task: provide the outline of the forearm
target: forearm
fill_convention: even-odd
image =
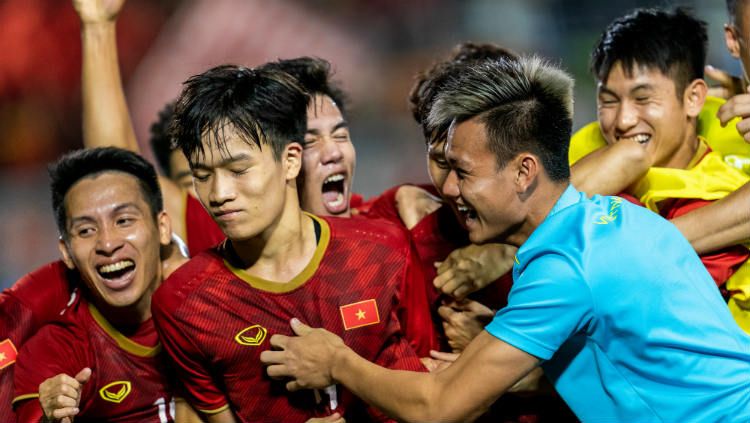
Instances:
[[[698,254],[708,253],[747,241],[750,237],[750,185],[746,184],[728,196],[704,207],[697,209],[671,220],[688,240]]]
[[[117,52],[115,25],[114,21],[81,23],[82,54],[83,137],[85,147],[116,146],[138,152],[139,149],[125,99],[121,81]]]
[[[590,196],[597,195],[614,195],[624,191],[632,184],[642,177],[648,170],[649,166],[646,160],[643,148],[635,142],[627,141],[622,141],[613,145],[605,147],[595,151],[577,162],[571,168],[571,182],[574,187]]]

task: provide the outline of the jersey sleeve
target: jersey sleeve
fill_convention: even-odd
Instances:
[[[225,237],[220,228],[203,207],[199,201],[191,195],[187,194],[185,214],[186,241],[190,255],[194,256],[201,252],[209,249],[215,246],[222,241]]]
[[[399,287],[399,303],[397,314],[405,336],[411,346],[420,357],[428,356],[431,349],[438,350],[440,347],[431,312],[428,291],[434,288],[424,275],[421,266],[421,262],[418,257],[411,238],[407,236],[408,242],[406,257],[404,261],[405,267],[402,280]]]
[[[181,392],[192,406],[199,411],[206,414],[214,414],[226,410],[228,406],[228,400],[224,394],[219,388],[207,365],[208,361],[192,339],[185,332],[180,323],[173,313],[159,306],[158,301],[153,301],[152,306],[152,317],[162,344],[182,385]]]
[[[534,259],[517,277],[509,297],[508,305],[497,313],[492,322],[485,328],[490,334],[511,345],[543,360],[548,360],[568,338],[585,327],[592,317],[592,297],[589,287],[571,262],[563,256],[548,254]]]
[[[43,414],[38,400],[39,396],[39,385],[46,380],[60,374],[66,374],[73,377],[86,366],[86,348],[87,342],[74,332],[55,324],[51,324],[44,327],[34,336],[27,341],[19,352],[14,371],[14,391],[13,406],[19,421],[38,421]],[[88,385],[84,385],[82,393],[82,404],[89,395],[90,390]]]

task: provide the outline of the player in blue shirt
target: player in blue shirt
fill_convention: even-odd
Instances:
[[[450,124],[446,154],[451,170],[442,190],[458,203],[473,243],[499,241],[519,246],[509,303],[454,362],[431,375],[385,370],[359,357],[332,334],[292,321],[297,337],[274,336],[270,341],[279,351],[265,351],[261,356],[271,377],[291,377],[288,389],[319,388],[338,382],[396,419],[408,421],[465,421],[478,417],[493,401],[540,364],[570,407],[583,421],[748,421],[750,417],[750,340],[734,322],[717,289],[695,252],[674,226],[653,213],[612,196],[588,199],[569,185],[568,142],[572,125],[572,80],[565,73],[535,57],[468,65],[466,71],[440,93],[429,116],[435,128]]]

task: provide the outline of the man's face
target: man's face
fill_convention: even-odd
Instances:
[[[750,22],[750,7],[747,7],[745,0],[738,0],[737,4],[738,8],[734,23],[727,24],[725,27],[725,41],[728,50],[733,57],[740,60],[742,65],[744,79],[747,84],[750,80],[748,77],[748,71],[750,68],[750,49],[747,42],[750,41],[750,25],[747,24]]]
[[[607,80],[599,82],[597,103],[600,129],[609,145],[627,139],[644,145],[653,166],[666,167],[679,167],[678,160],[687,156],[688,162],[693,155],[685,152],[693,146],[688,140],[691,130],[691,122],[682,101],[683,93],[676,94],[674,81],[656,69],[634,67],[631,75],[627,76],[620,62],[616,62],[610,71]]]
[[[302,170],[299,181],[300,185],[301,207],[308,212],[324,216],[350,216],[349,204],[356,160],[355,150],[350,138],[348,126],[336,104],[327,96],[318,94],[314,96],[307,110],[307,130],[305,136]]]
[[[464,224],[463,216],[459,213],[455,203],[452,199],[444,195],[443,191],[443,187],[450,171],[449,165],[445,156],[445,150],[446,140],[444,138],[428,144],[427,151],[427,164],[430,180],[440,196],[456,215],[460,224]]]
[[[296,148],[298,153],[302,150],[299,144],[291,143],[283,153],[280,160],[275,159],[270,145],[263,145],[261,149],[250,140],[245,141],[230,125],[224,129],[224,144],[220,149],[212,139],[209,143],[208,136],[204,135],[203,146],[205,154],[196,154],[191,160],[194,183],[198,198],[214,219],[227,237],[233,241],[245,241],[272,230],[281,219],[285,205],[288,185],[293,184],[299,170],[299,161],[296,167],[290,168],[288,155],[290,149]]]
[[[122,172],[107,172],[82,179],[72,186],[65,196],[67,242],[60,240],[60,249],[66,264],[69,268],[78,270],[84,282],[96,297],[112,307],[134,307],[142,311],[148,311],[150,296],[161,279],[160,246],[170,243],[169,217],[162,211],[155,220],[152,211],[145,199],[136,177]]]
[[[196,195],[193,183],[192,173],[190,168],[189,163],[180,149],[175,149],[171,151],[169,166],[170,174],[169,176],[177,185],[186,190],[194,196]]]
[[[474,118],[456,125],[449,134],[445,154],[451,168],[443,184],[443,195],[456,203],[458,211],[472,243],[482,243],[496,240],[501,242],[522,223],[524,217],[514,182],[516,173],[511,165],[502,169],[498,168],[495,154],[490,151],[484,124]]]

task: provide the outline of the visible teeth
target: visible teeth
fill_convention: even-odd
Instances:
[[[335,174],[328,177],[324,180],[324,183],[336,182],[344,180],[344,175],[342,174]]]
[[[109,273],[118,271],[134,265],[134,263],[130,260],[124,260],[119,262],[103,266],[99,268],[99,273]]]
[[[333,207],[337,207],[341,206],[344,202],[344,196],[342,193],[338,193],[336,199],[333,201],[328,202],[329,206]]]
[[[623,139],[628,139],[632,140],[641,144],[643,144],[649,141],[650,140],[650,136],[645,134],[639,134],[631,137],[625,138]]]
[[[457,208],[460,212],[465,213],[469,211],[469,208],[465,206],[461,205],[458,205]]]

